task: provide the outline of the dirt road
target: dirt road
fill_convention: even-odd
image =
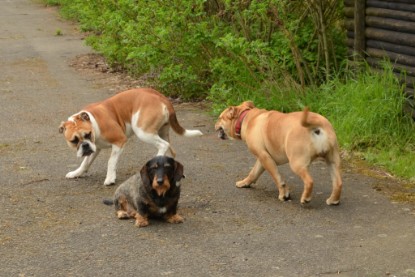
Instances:
[[[292,190],[292,201],[284,203],[277,201],[277,191],[267,173],[251,189],[237,189],[233,184],[248,172],[254,161],[243,143],[217,140],[213,127],[214,119],[199,105],[182,104],[177,106],[179,120],[184,127],[201,129],[206,135],[200,138],[182,138],[172,134],[172,142],[178,154],[177,159],[184,164],[186,177],[183,183],[179,211],[185,218],[184,224],[175,225],[153,220],[148,228],[135,228],[132,221],[121,221],[116,219],[113,208],[102,204],[102,199],[112,196],[116,186],[103,187],[109,151],[103,151],[86,177],[74,180],[65,179],[65,174],[80,163],[57,130],[60,122],[89,103],[108,97],[118,90],[119,86],[108,73],[87,74],[70,66],[75,57],[93,52],[84,43],[74,25],[59,19],[55,11],[27,0],[2,0],[0,13],[0,136],[0,276],[288,276],[415,276],[415,219],[413,207],[392,202],[372,187],[382,181],[344,170],[344,191],[341,205],[336,207],[325,206],[325,199],[331,191],[328,173],[324,164],[317,163],[311,168],[315,180],[314,199],[304,208],[298,203],[302,187],[299,179],[284,165],[281,170]],[[137,171],[157,151],[150,146],[133,139],[128,144],[119,164],[118,184]]]

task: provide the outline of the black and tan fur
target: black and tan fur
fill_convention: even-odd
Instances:
[[[114,204],[115,206],[117,217],[121,219],[135,218],[135,225],[139,227],[144,227],[149,225],[149,218],[155,217],[164,219],[170,223],[183,223],[183,218],[177,212],[177,208],[180,195],[180,185],[179,181],[184,177],[182,164],[167,156],[157,156],[145,164],[139,173],[134,175],[120,185],[115,192],[113,200],[104,200],[104,203],[108,205]]]

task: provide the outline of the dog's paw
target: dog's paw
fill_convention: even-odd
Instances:
[[[79,177],[81,174],[76,170],[74,171],[68,172],[65,177],[69,179],[71,179]]]
[[[335,201],[330,198],[329,198],[326,200],[326,204],[329,205],[336,205],[336,206],[340,204],[340,200],[337,200]]]
[[[137,219],[135,223],[135,226],[140,227],[145,227],[149,225],[149,221],[146,219]]]
[[[115,185],[115,180],[110,179],[106,179],[104,182],[105,187],[106,186],[110,186]]]
[[[122,210],[118,210],[117,213],[116,212],[118,218],[121,219],[126,219],[130,218],[130,217],[127,212]]]
[[[236,182],[236,187],[241,188],[249,188],[251,184],[246,182],[247,181],[244,180]]]
[[[282,198],[281,201],[290,201],[291,200],[291,196],[290,193],[285,194]]]
[[[311,202],[311,197],[307,198],[302,197],[300,201],[301,204],[303,205],[307,204]]]
[[[176,214],[172,216],[168,218],[167,217],[167,222],[176,224],[181,223],[183,223],[184,219],[180,215]]]

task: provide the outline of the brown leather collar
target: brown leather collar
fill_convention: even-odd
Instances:
[[[235,129],[235,134],[237,137],[241,137],[241,133],[242,123],[245,117],[250,110],[251,109],[247,109],[243,111],[240,115],[237,121],[236,120]]]

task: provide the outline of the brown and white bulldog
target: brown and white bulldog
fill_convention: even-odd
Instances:
[[[215,129],[219,132],[219,137],[223,139],[229,138],[245,141],[250,152],[257,157],[256,163],[246,178],[236,183],[236,187],[248,187],[258,179],[266,169],[272,177],[279,191],[279,201],[288,200],[290,196],[289,190],[278,171],[277,166],[288,163],[293,171],[301,178],[304,184],[304,189],[300,200],[302,204],[307,203],[311,200],[313,181],[308,169],[311,162],[317,158],[323,158],[329,166],[332,180],[332,195],[325,201],[329,205],[335,205],[339,204],[342,186],[342,182],[340,174],[340,155],[336,135],[332,126],[326,118],[318,114],[309,112],[308,107],[301,112],[284,113],[256,108],[250,100],[239,105],[229,107],[221,113],[215,125]]]
[[[101,102],[90,104],[81,111],[69,117],[67,121],[60,124],[59,132],[63,133],[69,146],[77,149],[77,157],[84,157],[83,161],[78,169],[67,173],[66,178],[77,178],[87,171],[101,149],[112,147],[112,151],[108,163],[107,174],[103,185],[111,185],[115,183],[118,160],[129,137],[134,134],[141,140],[155,146],[158,150],[157,155],[165,155],[168,149],[175,158],[175,153],[169,142],[169,131],[170,125],[177,134],[188,137],[201,136],[202,132],[198,130],[186,130],[179,124],[172,104],[166,97],[157,91],[149,88],[140,88],[121,92]]]

